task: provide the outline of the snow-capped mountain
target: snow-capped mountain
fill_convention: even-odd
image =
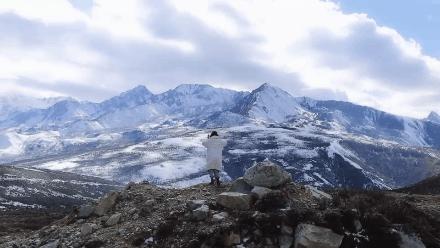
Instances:
[[[44,109],[49,107],[58,102],[72,98],[64,97],[38,98],[21,95],[6,95],[4,96],[0,96],[0,121],[4,120],[9,118],[16,113],[26,111],[32,109]]]
[[[61,101],[45,109],[33,109],[21,112],[8,119],[0,122],[0,158],[12,165],[60,170],[92,175],[122,182],[148,180],[161,184],[174,185],[185,185],[205,180],[203,171],[204,149],[199,143],[213,127],[230,140],[225,155],[225,178],[234,178],[242,175],[243,171],[255,161],[270,158],[289,170],[296,180],[324,187],[397,187],[416,182],[439,171],[440,156],[437,150],[440,146],[440,124],[430,121],[398,116],[371,108],[341,101],[320,101],[305,97],[295,97],[279,88],[266,83],[251,92],[241,92],[197,84],[185,84],[160,94],[153,94],[145,86],[140,86],[100,103],[82,102],[71,100]]]
[[[425,120],[440,124],[440,115],[437,113],[433,111],[431,112],[430,113],[426,119],[425,117]]]
[[[437,130],[440,130],[440,126],[426,121],[412,118],[398,116],[368,107],[362,106],[347,102],[337,101],[315,101],[308,98],[297,98],[301,105],[309,111],[317,114],[317,118],[322,121],[335,124],[341,128],[350,132],[365,135],[376,138],[381,138],[398,142],[402,144],[413,146],[427,146],[440,147],[440,137]]]
[[[237,104],[235,111],[240,114],[251,118],[257,120],[281,123],[291,119],[299,118],[305,111],[298,103],[294,97],[280,88],[272,86],[267,83],[265,83],[245,97],[244,97],[242,101]]]

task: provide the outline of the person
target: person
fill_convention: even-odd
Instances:
[[[204,140],[201,144],[207,148],[207,164],[206,164],[208,172],[210,176],[211,180],[210,184],[213,185],[220,186],[220,178],[219,174],[222,169],[222,150],[227,144],[226,140],[220,138],[217,131],[212,131],[210,135],[208,135],[208,139]]]

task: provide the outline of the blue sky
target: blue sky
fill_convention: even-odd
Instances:
[[[183,83],[207,83],[215,86],[240,90],[251,90],[266,82],[273,84],[296,96],[307,96],[319,99],[331,99],[349,101],[397,114],[423,118],[432,110],[440,112],[440,49],[438,32],[440,0],[411,1],[347,0],[338,1],[312,0],[274,0],[270,1],[226,0],[42,0],[30,2],[26,0],[1,0],[0,8],[0,95],[28,95],[36,97],[71,96],[81,100],[100,101],[141,84],[157,94]]]
[[[397,30],[406,37],[414,39],[422,45],[424,52],[440,59],[440,0],[338,0],[343,11],[347,13],[359,12],[368,14],[372,18],[380,25],[388,26]]]

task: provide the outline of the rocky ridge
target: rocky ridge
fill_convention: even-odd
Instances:
[[[62,219],[36,232],[16,234],[0,238],[0,247],[172,247],[281,247],[309,248],[324,247],[333,248],[343,247],[440,247],[440,206],[435,203],[440,197],[436,196],[410,195],[392,192],[335,190],[329,194],[312,187],[299,185],[286,178],[283,169],[268,161],[253,165],[243,177],[219,188],[204,184],[182,189],[160,188],[147,182],[128,184],[123,190],[110,193],[94,204],[81,206]]]

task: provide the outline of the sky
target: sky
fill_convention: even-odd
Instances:
[[[240,90],[251,90],[264,83],[270,83],[298,96],[349,101],[401,115],[423,118],[432,110],[440,112],[440,33],[437,29],[440,21],[440,0],[341,0],[337,1],[309,0],[236,0],[232,1],[218,0],[50,0],[31,1],[23,0],[0,0],[0,95],[20,94],[37,97],[70,96],[83,100],[100,101],[141,84],[155,93],[160,93],[183,83],[206,83],[215,86]]]

